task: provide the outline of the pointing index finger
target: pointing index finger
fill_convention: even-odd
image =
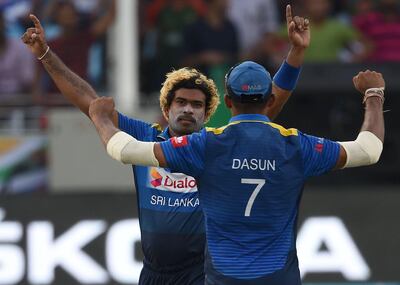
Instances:
[[[31,14],[29,15],[31,16],[29,16],[32,21],[34,24],[36,29],[39,29],[41,32],[43,29],[39,20],[35,15]]]
[[[292,14],[291,5],[287,5],[286,8],[286,16],[287,24],[291,24],[290,23],[293,19]]]

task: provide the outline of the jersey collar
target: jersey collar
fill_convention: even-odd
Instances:
[[[165,141],[169,139],[170,138],[169,131],[169,127],[166,127],[161,133],[157,135],[157,138],[161,141]]]
[[[231,123],[239,121],[255,121],[270,122],[270,120],[267,116],[259,114],[239,114],[239,115],[232,117],[229,121],[229,123]]]

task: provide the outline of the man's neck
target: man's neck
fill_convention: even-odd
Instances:
[[[224,17],[223,17],[215,11],[210,11],[206,16],[206,20],[209,24],[211,26],[215,28],[220,28],[218,27],[222,26]]]
[[[170,137],[171,137],[182,136],[176,133],[170,128],[168,128],[168,133]]]
[[[169,138],[170,137],[178,137],[192,134],[190,133],[182,133],[173,131],[169,126],[168,131]],[[195,133],[196,132],[200,132],[201,129],[197,130],[192,131]],[[202,129],[204,127],[203,125]]]

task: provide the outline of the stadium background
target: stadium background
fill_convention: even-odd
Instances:
[[[107,157],[90,121],[60,98],[33,59],[22,52],[18,56],[4,55],[4,49],[0,48],[0,191],[0,284],[136,284],[141,266],[140,237],[137,219],[137,209],[130,168],[121,166]],[[387,85],[385,108],[390,111],[385,113],[387,135],[381,161],[375,166],[333,173],[312,180],[306,185],[299,222],[298,249],[305,284],[400,284],[399,258],[400,252],[399,202],[400,198],[399,162],[400,136],[398,105],[400,53],[400,21],[399,16],[384,36],[395,49],[391,58],[377,60],[371,54],[362,56],[364,40],[357,36],[341,47],[336,58],[309,58],[304,65],[297,89],[277,120],[282,125],[336,140],[354,140],[362,120],[361,97],[354,90],[351,79],[359,70],[368,68],[383,72]],[[113,96],[122,112],[147,121],[163,123],[158,104],[158,93],[165,71],[182,66],[192,56],[190,48],[185,47],[185,30],[198,17],[207,16],[211,8],[206,4],[220,1],[140,0],[116,0],[115,17],[106,31],[91,44],[83,74],[102,96]],[[18,40],[27,24],[26,15],[33,11],[43,19],[49,40],[56,40],[64,35],[52,0],[0,0],[0,11],[4,16],[5,28],[0,28],[8,41]],[[272,3],[274,14],[268,16],[276,22],[269,23],[265,40],[273,46],[266,44],[261,56],[243,52],[243,43],[238,42],[238,53],[234,58],[257,58],[273,71],[286,51],[282,36],[283,11],[286,1],[263,1]],[[364,31],[356,24],[360,17],[379,11],[389,13],[378,4],[391,1],[355,1],[333,1],[328,19],[339,21],[351,29],[359,27],[358,36]],[[112,0],[74,0],[83,28],[110,14]],[[198,63],[200,67],[222,85],[222,77],[233,58],[213,64]],[[77,30],[78,41],[73,42],[77,58],[68,58],[73,63],[89,50],[79,39]],[[226,123],[227,113],[222,107],[209,124],[219,126]],[[293,1],[296,14],[307,13],[306,3],[319,0]],[[247,6],[257,5],[258,1],[246,0]],[[13,56],[25,61],[4,61]],[[61,52],[72,47],[61,45]],[[26,78],[18,77],[27,70]]]

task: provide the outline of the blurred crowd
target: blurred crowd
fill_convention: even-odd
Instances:
[[[267,0],[138,0],[140,63],[139,72],[141,99],[153,103],[158,99],[159,90],[167,72],[185,66],[195,67],[214,79],[220,91],[224,88],[224,76],[230,66],[241,60],[255,60],[274,73],[287,53],[285,7],[288,1]],[[37,15],[45,29],[49,45],[73,71],[88,81],[99,91],[107,91],[108,67],[106,37],[115,19],[118,0],[0,0],[0,129],[12,135],[20,135],[27,129],[45,129],[47,125],[47,111],[50,106],[70,106],[57,92],[56,88],[38,60],[31,55],[20,39],[25,30],[33,25],[27,16],[31,13]],[[291,0],[294,14],[308,17],[311,23],[311,44],[306,53],[305,64],[370,63],[400,63],[400,0]],[[18,149],[15,142],[2,138],[0,146],[0,154],[8,153],[8,165],[0,170],[0,192],[25,192],[33,189],[44,189],[48,182],[46,154],[46,140],[42,138],[29,140]],[[333,107],[334,129],[341,130],[352,118],[352,108],[350,112],[343,112],[339,101],[339,107]],[[396,160],[396,148],[392,147],[390,154]],[[308,110],[320,109],[309,103]],[[390,147],[391,143],[389,138],[386,144]],[[305,118],[303,126],[309,124]]]
[[[266,0],[155,0],[146,2],[143,8],[142,33],[142,88],[150,92],[157,92],[166,71],[187,65],[196,67],[216,80],[218,85],[222,85],[224,72],[237,61],[250,59],[260,62],[270,70],[274,71],[281,63],[287,51],[285,8],[288,1]],[[351,0],[347,1],[319,0],[296,0],[291,2],[295,14],[307,16],[311,22],[312,40],[305,59],[305,63],[360,62],[400,62],[400,0]]]
[[[28,16],[31,12],[39,17],[46,31],[46,38],[53,51],[60,56],[65,63],[80,76],[91,82],[95,86],[101,89],[104,85],[105,75],[105,58],[106,53],[105,36],[109,26],[114,22],[116,7],[116,0],[0,0],[0,101],[3,106],[8,104],[57,105],[67,104],[60,96],[55,96],[57,89],[42,67],[23,44],[20,38],[27,28],[33,26]]]
[[[287,51],[286,28],[284,10],[287,1],[266,0],[139,0],[140,42],[140,89],[143,94],[157,93],[168,71],[184,66],[195,67],[212,77],[222,89],[224,74],[231,65],[241,60],[249,59],[258,61],[272,71],[278,67]],[[61,96],[54,96],[57,90],[42,68],[18,39],[31,24],[28,17],[29,13],[35,13],[42,21],[51,47],[71,69],[87,80],[99,90],[106,87],[106,54],[105,35],[115,16],[117,0],[0,0],[0,102],[7,102],[16,98],[35,104],[63,104]],[[400,62],[400,13],[398,0],[292,0],[294,14],[307,16],[311,21],[312,37],[311,44],[306,54],[305,63],[360,62],[384,63],[389,62]],[[21,97],[14,94],[26,94]]]

